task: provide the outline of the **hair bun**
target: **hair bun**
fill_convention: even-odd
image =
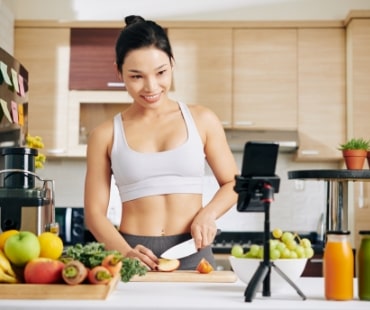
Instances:
[[[145,22],[145,19],[140,16],[136,15],[132,15],[125,17],[125,22],[127,26],[130,25],[142,22]]]

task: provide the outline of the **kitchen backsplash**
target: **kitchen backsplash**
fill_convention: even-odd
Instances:
[[[278,158],[276,173],[280,178],[280,187],[279,192],[275,194],[274,199],[270,208],[270,223],[271,227],[278,227],[285,229],[300,231],[316,231],[320,217],[325,209],[325,196],[326,190],[325,183],[320,181],[307,181],[289,180],[286,173],[290,170],[311,169],[338,169],[338,165],[334,163],[301,163],[293,161],[294,154],[290,153],[279,153]],[[42,177],[54,179],[56,190],[56,206],[63,207],[83,207],[83,193],[85,170],[85,159],[67,158],[49,158],[44,168],[36,171]],[[219,228],[225,231],[263,231],[264,213],[252,213],[238,212],[235,206],[217,221]],[[108,214],[109,218],[117,225],[120,215],[120,203],[117,190],[113,188]],[[204,181],[204,203],[208,202],[218,187],[216,182],[209,168],[207,167],[207,175]],[[233,152],[240,168],[243,156],[242,152]]]

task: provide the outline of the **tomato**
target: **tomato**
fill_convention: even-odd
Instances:
[[[197,266],[196,270],[200,273],[207,274],[213,271],[214,270],[211,264],[204,258],[203,257]]]

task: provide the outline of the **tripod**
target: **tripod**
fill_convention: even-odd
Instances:
[[[264,248],[263,261],[261,261],[259,266],[255,272],[248,285],[246,289],[244,294],[246,302],[251,302],[255,296],[259,284],[263,281],[263,287],[262,296],[271,296],[270,283],[271,269],[274,268],[278,274],[288,282],[297,292],[305,301],[306,297],[303,293],[289,277],[279,268],[274,263],[270,261],[270,246],[269,242],[270,236],[270,217],[269,213],[270,205],[273,200],[274,188],[268,182],[262,181],[262,183],[257,184],[257,191],[261,201],[263,205],[265,215],[264,226]]]

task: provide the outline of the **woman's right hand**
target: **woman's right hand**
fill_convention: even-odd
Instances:
[[[126,257],[135,258],[137,259],[149,269],[152,270],[156,270],[158,265],[158,259],[156,255],[148,248],[142,245],[138,244],[133,248],[129,251],[127,252]]]

